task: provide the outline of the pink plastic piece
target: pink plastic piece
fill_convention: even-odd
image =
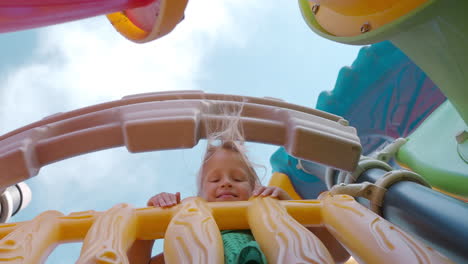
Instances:
[[[0,2],[0,33],[27,29],[61,23],[121,11],[141,7],[151,3],[155,0],[63,0],[10,0]]]

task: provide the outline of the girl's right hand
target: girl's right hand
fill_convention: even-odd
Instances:
[[[174,194],[170,193],[162,192],[150,198],[147,203],[147,206],[162,207],[171,207],[175,205],[180,203],[180,192],[178,192]]]

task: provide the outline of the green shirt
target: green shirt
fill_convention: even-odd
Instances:
[[[224,248],[225,264],[267,264],[266,258],[260,248],[258,244],[255,240],[250,230],[225,230],[221,232]]]

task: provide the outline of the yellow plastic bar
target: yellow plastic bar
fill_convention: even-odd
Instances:
[[[41,263],[46,259],[49,254],[57,245],[60,241],[60,227],[58,224],[58,218],[64,214],[56,211],[48,211],[41,214],[32,220],[27,222],[24,222],[16,226],[14,230],[0,241],[0,263]]]
[[[323,244],[313,233],[308,231],[305,227],[291,217],[283,206],[277,200],[267,197],[261,198],[253,199],[248,211],[248,218],[250,226],[256,240],[259,244],[269,263],[334,263],[333,258]]]
[[[164,254],[165,262],[170,264],[187,263],[197,263],[216,264],[224,262],[224,255],[223,244],[219,229],[211,213],[212,210],[208,207],[206,202],[202,199],[198,198],[190,198],[183,201],[178,212],[174,216],[167,229],[164,246]]]
[[[84,240],[82,254],[79,263],[127,263],[125,253],[135,239],[144,240],[161,238],[165,235],[166,242],[165,249],[168,262],[217,263],[222,262],[223,250],[219,230],[232,229],[252,229],[254,235],[271,263],[308,262],[330,262],[330,256],[315,236],[303,227],[312,226],[325,226],[333,236],[343,244],[360,263],[451,263],[450,260],[406,234],[401,230],[356,202],[352,197],[343,195],[332,196],[325,192],[319,200],[279,201],[269,198],[255,198],[248,201],[207,203],[199,198],[188,198],[179,205],[169,208],[146,208],[134,209],[125,204],[117,206],[105,212],[88,211],[75,213],[65,216],[55,211],[45,212],[31,221],[0,225],[0,262],[11,263],[43,263],[48,254],[57,244]]]
[[[79,260],[75,263],[80,264],[95,263],[104,264],[113,264],[128,263],[127,252],[130,247],[134,242],[136,237],[136,214],[132,207],[127,204],[121,204],[115,206],[99,216],[88,232],[84,241]]]
[[[397,227],[356,202],[351,196],[343,195],[334,195],[326,194],[322,196],[323,201],[322,214],[324,223],[327,228],[334,237],[343,244],[355,259],[360,263],[453,263],[447,258],[441,255],[433,249],[414,239]]]
[[[293,200],[301,200],[302,198],[295,190],[288,176],[285,174],[277,172],[274,172],[272,176],[268,185],[270,186],[274,186],[279,187],[286,191]]]
[[[178,211],[181,205],[170,208],[160,208],[150,207],[134,209],[137,221],[136,232],[136,238],[140,240],[158,239],[163,238],[166,230],[172,218]],[[60,243],[83,241],[91,227],[104,212],[88,211],[72,213],[66,216],[60,215],[56,216],[57,223],[56,224],[61,229],[58,239]],[[237,202],[215,202],[207,203],[220,230],[233,229],[248,229],[247,209],[252,201],[241,201]],[[321,213],[322,202],[318,200],[304,200],[298,201],[292,200],[290,201],[279,201],[291,216],[305,226],[316,226],[322,224]],[[15,223],[0,224],[0,238],[4,238],[24,224],[30,223],[35,220]],[[48,212],[56,212],[54,211],[45,211]]]

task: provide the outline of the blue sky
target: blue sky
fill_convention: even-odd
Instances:
[[[157,91],[197,89],[206,92],[275,97],[292,103],[314,107],[320,91],[333,89],[339,69],[353,62],[360,47],[342,45],[317,37],[307,26],[301,16],[297,3],[284,0],[275,1],[275,5],[265,5],[264,1],[205,0],[189,2],[184,21],[168,36],[147,44],[133,44],[118,34],[104,16],[50,27],[0,35],[0,133],[2,134],[50,115],[120,98],[126,95]],[[105,210],[122,201],[142,208],[150,196],[163,191],[173,192],[181,191],[184,198],[195,194],[195,175],[201,160],[203,143],[193,149],[131,154],[123,148],[107,150],[76,157],[43,167],[37,176],[27,181],[33,192],[33,199],[30,206],[14,217],[12,221],[30,220],[44,210],[56,210],[66,213],[85,210]],[[72,263],[79,254],[79,245],[73,244],[59,247],[45,263]],[[270,172],[268,158],[277,147],[253,144],[249,148],[252,161],[268,166],[264,182],[268,181]],[[161,250],[159,242],[155,251]]]

